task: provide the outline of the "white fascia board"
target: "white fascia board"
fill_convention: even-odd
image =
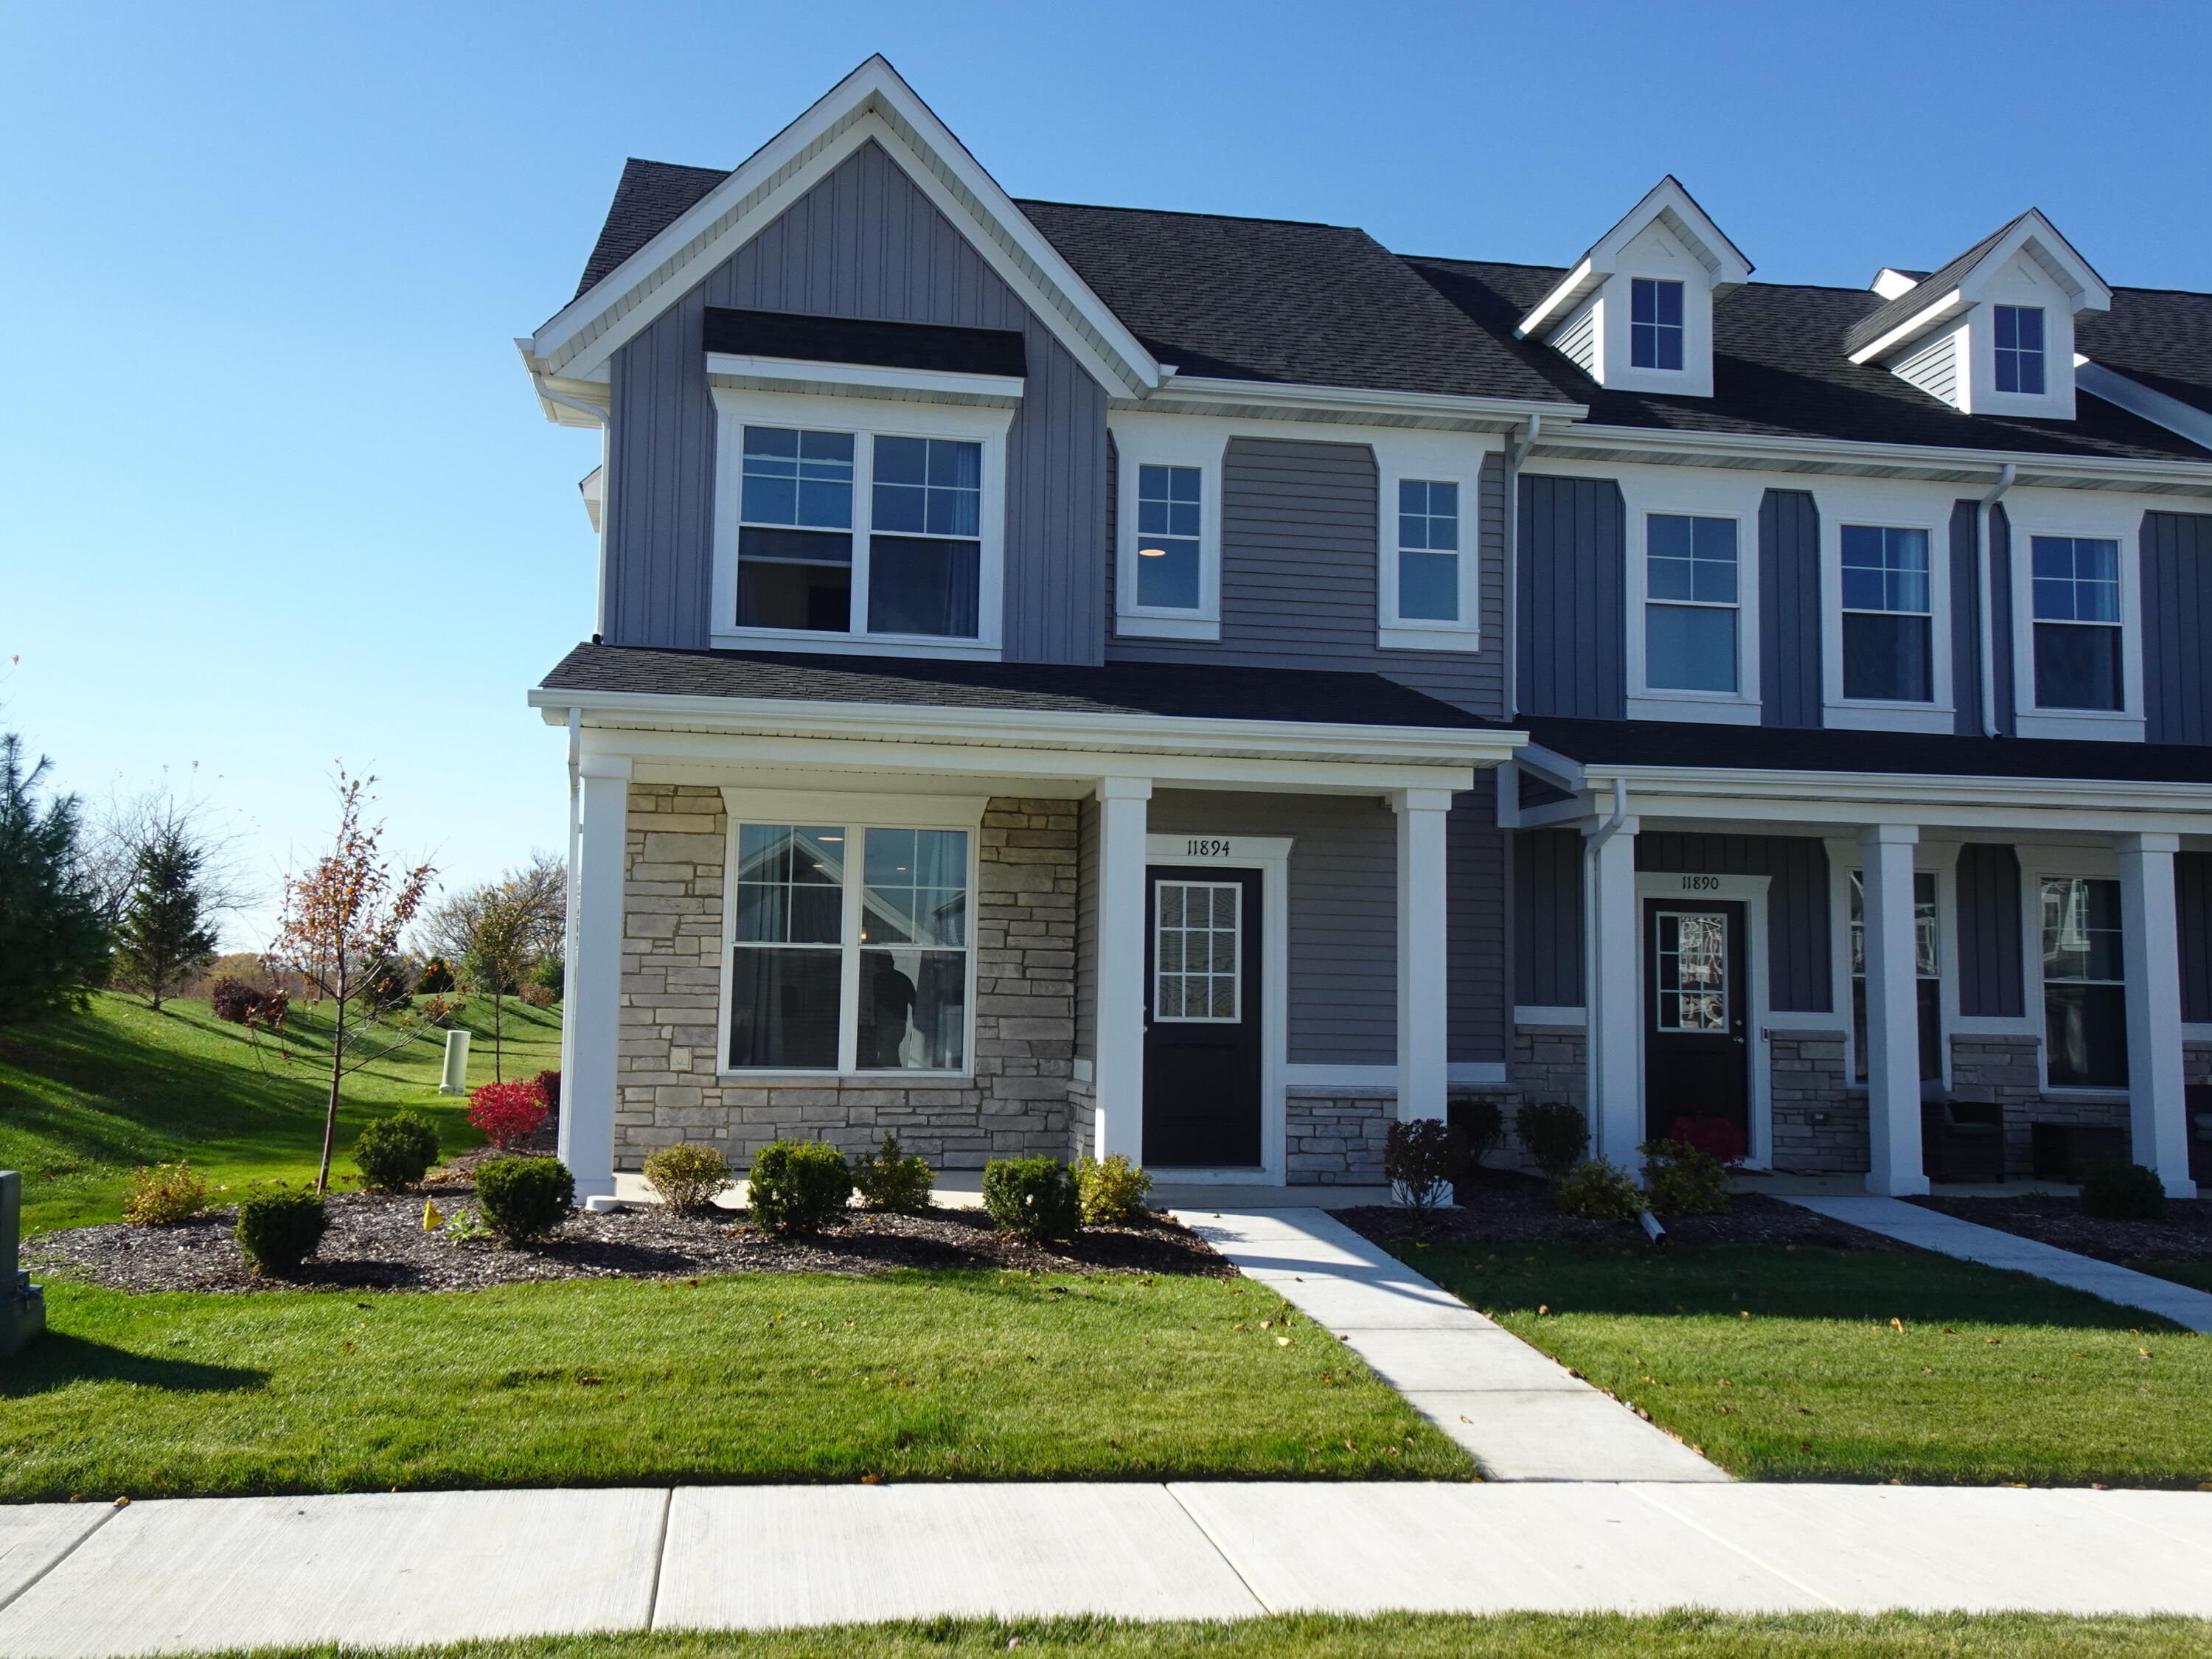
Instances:
[[[1590,294],[1601,286],[1610,271],[1596,270],[1589,256],[1578,262],[1523,318],[1515,329],[1516,337],[1526,337],[1565,318]]]
[[[1159,384],[1160,366],[880,55],[867,60],[599,283],[566,306],[535,333],[527,351],[536,369],[589,375],[704,274],[728,258],[870,138],[915,163],[908,175],[954,223],[966,225],[980,253],[1102,383],[1138,392]]]
[[[1025,383],[1022,377],[708,353],[706,370],[711,380],[720,378],[738,382],[748,388],[914,398],[1012,407],[1021,402]]]
[[[1850,362],[1861,365],[1881,361],[1971,309],[1973,301],[1955,287],[1849,356]]]
[[[1114,399],[1111,408],[1208,416],[1245,416],[1382,426],[1418,425],[1448,429],[1499,431],[1519,428],[1534,414],[1565,425],[1588,416],[1588,406],[1572,402],[1492,398],[1176,375],[1142,399]]]
[[[1566,276],[1526,314],[1516,329],[1516,337],[1527,337],[1564,319],[1617,270],[1619,252],[1653,222],[1661,222],[1709,272],[1711,295],[1717,300],[1747,281],[1754,267],[1676,179],[1669,173],[1599,239]]]
[[[1958,289],[1972,301],[1984,299],[1988,280],[2024,250],[2070,296],[2075,312],[2110,310],[2111,291],[2096,270],[2038,210],[2031,210],[2018,225],[1957,282]]]
[[[2075,387],[2173,432],[2212,451],[2212,415],[2077,354],[2075,359]]]
[[[1486,769],[1501,764],[1528,740],[1526,732],[1332,723],[1206,719],[783,699],[688,696],[556,690],[540,686],[527,694],[530,705],[541,709],[548,724],[563,724],[570,708],[670,726],[885,742],[994,747],[1327,758],[1353,757],[1390,763]]]
[[[2008,463],[2015,468],[2017,486],[2124,491],[2154,495],[2212,495],[2212,463],[2063,455],[2045,453],[1884,444],[1856,441],[1580,424],[1556,434],[1548,421],[1529,458],[1583,465],[1597,460],[1764,469],[1782,472],[1826,473],[1993,485]]]

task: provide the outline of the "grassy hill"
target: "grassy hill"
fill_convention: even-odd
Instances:
[[[0,1167],[25,1172],[25,1232],[120,1218],[123,1183],[135,1168],[185,1157],[218,1186],[313,1176],[319,1149],[331,1025],[324,1012],[295,1006],[283,1045],[213,1018],[205,1001],[168,1001],[157,1014],[136,998],[100,994],[89,1011],[0,1034]],[[432,1030],[349,1078],[343,1088],[332,1182],[354,1174],[346,1153],[365,1121],[405,1106],[432,1115],[447,1153],[482,1143],[464,1117],[465,1101],[437,1094],[444,1036]],[[511,998],[506,1005],[504,1074],[511,1079],[559,1066],[559,1010],[535,1011]],[[469,996],[458,1022],[473,1032],[470,1086],[494,1079],[489,999]]]

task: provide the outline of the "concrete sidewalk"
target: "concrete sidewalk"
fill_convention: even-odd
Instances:
[[[80,1659],[324,1641],[376,1647],[515,1636],[652,1629],[793,1626],[947,1615],[1226,1620],[1279,1611],[1653,1611],[1695,1606],[1735,1613],[1947,1609],[2212,1615],[2212,1494],[1741,1484],[1126,1484],[696,1488],[422,1493],[0,1508],[0,1651],[12,1659]]]
[[[1959,1219],[1932,1209],[1887,1197],[1782,1195],[1784,1201],[1928,1250],[1991,1267],[2030,1273],[2124,1306],[2148,1310],[2195,1332],[2212,1333],[2212,1294],[2004,1231]]]
[[[1243,1270],[1334,1334],[1419,1411],[1474,1456],[1490,1481],[1727,1481],[1722,1470],[1333,1218],[1318,1209],[1177,1210],[1176,1215]]]

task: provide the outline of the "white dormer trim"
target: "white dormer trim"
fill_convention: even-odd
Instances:
[[[1929,297],[1930,303],[1850,356],[1855,364],[1887,360],[1898,350],[1973,306],[1990,300],[1990,286],[2019,255],[2025,254],[2048,275],[2069,301],[2068,314],[2110,309],[2111,291],[2094,270],[2039,210],[2030,210],[1954,283]],[[1882,285],[1884,277],[1902,277],[1903,274],[1885,269],[1873,286],[1875,292],[1891,299],[1912,291],[1910,287],[1890,291]]]
[[[2073,358],[2076,387],[2212,451],[2212,414],[2175,398],[2078,354]]]
[[[1516,337],[1529,337],[1563,322],[1610,277],[1620,273],[1620,258],[1622,251],[1654,222],[1662,223],[1706,270],[1712,297],[1719,298],[1747,281],[1753,267],[1672,175],[1667,175],[1595,245],[1567,274],[1522,320],[1516,329]]]
[[[881,144],[939,210],[965,231],[981,255],[1110,393],[1141,397],[1163,381],[1162,368],[884,58],[872,56],[601,282],[562,308],[530,338],[526,349],[534,375],[604,380],[614,353],[868,141]]]

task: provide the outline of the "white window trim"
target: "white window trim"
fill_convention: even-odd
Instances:
[[[2117,881],[2120,878],[2118,855],[2109,849],[2057,846],[2018,846],[2015,852],[2022,870],[2023,981],[2027,1006],[2038,1050],[2038,1074],[2042,1091],[2057,1099],[2109,1102],[2128,1099],[2128,1087],[2053,1086],[2049,1080],[2049,1046],[2043,976],[2041,885],[2044,879],[2071,878]],[[2124,989],[2132,994],[2136,988],[2124,980]]]
[[[1211,641],[1219,639],[1221,607],[1221,544],[1223,461],[1229,434],[1222,426],[1204,417],[1155,416],[1112,423],[1117,456],[1115,633],[1119,635]],[[1195,467],[1201,472],[1200,603],[1196,608],[1137,605],[1138,490],[1141,467],[1146,465]]]
[[[1955,720],[1951,633],[1951,556],[1948,513],[1938,517],[1923,501],[1889,506],[1841,495],[1832,501],[1824,494],[1820,499],[1824,702],[1832,717],[1827,723],[1842,728],[1949,733]],[[1845,526],[1923,531],[1929,549],[1931,701],[1925,703],[1844,696],[1841,533]]]
[[[2142,651],[2138,538],[2140,511],[2124,517],[2067,512],[2062,505],[2032,502],[2010,510],[2014,720],[2019,737],[2143,741],[2147,733]],[[2033,544],[2035,536],[2103,539],[2116,543],[2118,551],[2123,708],[2114,711],[2040,708],[2035,702]]]
[[[1947,1090],[1952,1077],[1954,1037],[1961,1035],[2014,1033],[2024,1028],[2024,1019],[1972,1019],[1960,1016],[1960,1001],[1963,981],[1958,956],[1956,869],[1960,843],[1923,841],[1915,846],[1914,875],[1930,874],[1935,878],[1939,1024],[1939,1068]],[[1851,876],[1864,876],[1865,849],[1855,840],[1829,840],[1826,842],[1830,865],[1834,917],[1832,926],[1832,983],[1840,989],[1833,997],[1845,1050],[1845,1088],[1864,1090],[1869,1085],[1858,1076],[1863,1058],[1855,1053],[1852,982],[1850,942]]]
[[[1000,656],[1003,624],[1007,433],[1014,410],[811,396],[719,387],[712,388],[718,416],[711,642],[714,647],[996,660]],[[872,436],[928,437],[978,443],[981,447],[977,636],[971,638],[869,633],[859,626],[842,633],[738,626],[736,623],[744,427],[750,424],[854,434],[853,618],[857,623],[866,619],[867,547],[872,507]]]
[[[718,975],[720,988],[715,1047],[717,1078],[726,1085],[766,1086],[779,1079],[860,1079],[881,1088],[907,1083],[926,1087],[975,1077],[976,1008],[980,951],[977,921],[981,819],[988,803],[986,798],[868,795],[833,792],[757,791],[725,786],[721,791],[726,817],[724,898]],[[860,867],[848,839],[848,876],[842,892],[838,1066],[826,1068],[737,1069],[729,1065],[730,1034],[733,1003],[738,828],[743,823],[840,824],[850,836],[869,829],[963,830],[968,835],[968,934],[963,1050],[968,1064],[959,1070],[862,1070],[857,1066],[859,923],[861,893]]]
[[[1379,480],[1376,551],[1378,648],[1399,650],[1474,652],[1480,650],[1483,556],[1481,468],[1489,447],[1468,438],[1378,436],[1371,446],[1376,456]],[[1399,545],[1398,485],[1411,481],[1444,482],[1458,486],[1460,507],[1458,585],[1459,619],[1450,622],[1402,617],[1398,614]]]
[[[1685,478],[1672,468],[1656,475],[1625,468],[1618,479],[1628,519],[1627,540],[1626,672],[1630,718],[1753,725],[1761,719],[1760,641],[1761,638],[1758,514],[1770,480],[1745,482],[1707,476]],[[1738,690],[1735,695],[1648,685],[1644,607],[1649,603],[1648,520],[1652,514],[1734,520],[1737,525],[1738,581],[1737,619]]]

